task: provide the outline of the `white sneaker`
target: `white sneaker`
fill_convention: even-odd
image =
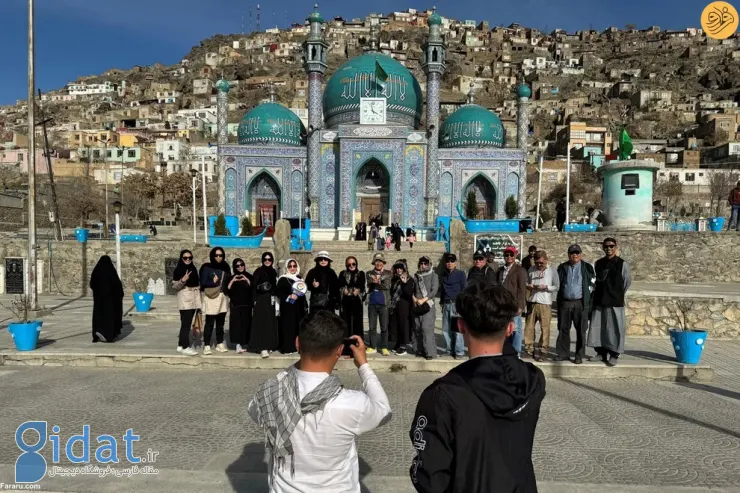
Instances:
[[[183,349],[181,353],[184,355],[189,356],[195,356],[199,353],[194,349],[189,347],[184,349]]]
[[[211,348],[209,345],[204,347],[203,352],[204,355],[211,355],[212,353]]]
[[[404,350],[399,350],[394,353],[398,356],[403,356],[407,354],[408,353]]]
[[[221,353],[229,351],[228,350],[228,349],[224,343],[221,343],[216,345],[215,349],[217,352],[221,352]]]
[[[269,356],[269,351],[265,350],[261,351],[261,357],[264,358],[268,358]]]
[[[177,351],[178,353],[182,353],[184,349],[182,346],[177,346]]]

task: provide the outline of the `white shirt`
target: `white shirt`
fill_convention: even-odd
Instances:
[[[327,403],[322,411],[302,417],[290,437],[294,452],[295,474],[291,477],[291,459],[287,458],[283,470],[277,470],[272,482],[271,493],[304,493],[308,492],[337,493],[360,492],[359,465],[355,438],[388,422],[392,415],[389,401],[377,377],[367,363],[357,370],[362,381],[363,391],[343,389],[338,396]],[[297,370],[299,396],[301,400],[328,377],[327,373],[306,372]],[[248,407],[248,411],[253,420],[257,421],[258,404],[252,399]],[[272,475],[272,464],[268,467]]]
[[[547,291],[533,290],[529,300],[530,302],[549,305],[553,304],[553,293],[557,293],[559,289],[559,278],[556,270],[548,266],[543,272],[535,266],[529,269],[528,274],[528,283],[535,286],[546,285]]]

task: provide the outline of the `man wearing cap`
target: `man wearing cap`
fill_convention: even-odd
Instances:
[[[595,288],[593,298],[593,309],[591,317],[591,325],[588,337],[588,345],[594,348],[598,357],[609,366],[616,366],[619,355],[624,351],[624,344],[626,332],[625,303],[625,295],[631,284],[631,273],[627,262],[617,255],[617,244],[616,239],[607,236],[601,244],[606,256],[596,261],[594,268],[595,272]]]
[[[467,276],[467,285],[476,284],[482,289],[488,286],[496,284],[496,271],[487,265],[485,253],[481,250],[477,250],[473,256],[474,265],[469,270]]]
[[[446,345],[446,349],[453,358],[459,358],[464,356],[465,349],[462,334],[458,332],[452,325],[452,318],[457,316],[455,305],[455,301],[458,295],[465,289],[467,282],[466,274],[463,271],[456,269],[456,255],[448,252],[445,257],[445,270],[442,276],[441,283],[441,293],[440,300],[442,307],[442,330]]]
[[[515,329],[511,336],[511,341],[513,346],[517,353],[521,353],[521,348],[523,336],[523,315],[526,309],[527,303],[526,284],[527,286],[527,271],[521,266],[516,263],[517,250],[514,246],[509,246],[504,249],[504,265],[497,271],[497,283],[501,285],[505,288],[513,295],[517,302],[519,309],[519,313],[514,317]]]
[[[557,320],[558,334],[556,345],[556,354],[559,361],[569,360],[571,340],[570,336],[571,324],[576,328],[576,349],[574,363],[581,364],[585,355],[585,341],[588,324],[588,318],[590,310],[591,298],[595,283],[595,274],[594,267],[582,260],[582,250],[578,244],[572,244],[567,251],[569,260],[559,265],[557,270],[560,286],[557,296],[557,304],[558,316]]]
[[[389,356],[388,343],[388,312],[387,305],[390,300],[389,293],[391,283],[392,273],[384,268],[386,263],[383,253],[376,253],[373,258],[374,269],[367,271],[366,276],[367,280],[368,318],[369,325],[368,329],[369,345],[367,352],[372,354],[379,351],[385,356]],[[378,341],[377,325],[379,319],[380,326],[380,338]]]

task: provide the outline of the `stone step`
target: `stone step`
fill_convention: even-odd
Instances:
[[[361,241],[325,241],[313,241],[312,250],[314,252],[325,250],[331,253],[336,251],[343,252],[371,252],[368,248],[367,242]],[[409,243],[403,242],[401,249],[402,252],[443,253],[447,250],[444,242],[415,242],[413,248],[409,248]],[[384,253],[389,250],[383,250]]]

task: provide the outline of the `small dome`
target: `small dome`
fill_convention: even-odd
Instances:
[[[333,127],[340,123],[358,123],[360,119],[360,97],[387,97],[387,122],[412,126],[416,126],[421,119],[423,96],[418,82],[407,68],[391,57],[380,53],[369,52],[349,60],[336,71],[327,82],[323,100],[324,116],[328,127]],[[384,91],[380,83],[376,82],[377,69],[376,62],[387,76]]]
[[[238,143],[244,145],[275,145],[298,146],[303,145],[306,133],[305,129],[299,117],[289,109],[277,103],[269,102],[257,106],[248,112],[240,123],[238,129]]]
[[[503,126],[499,118],[496,114],[477,104],[468,104],[461,107],[445,119],[440,130],[440,147],[445,148],[468,147],[504,147],[505,137]]]
[[[229,82],[223,79],[220,79],[216,84],[216,88],[218,92],[222,92],[225,93],[229,92],[230,88],[230,86]]]
[[[436,13],[436,7],[433,8],[433,13],[429,16],[427,20],[427,24],[430,26],[435,25],[441,25],[442,23],[442,19],[440,15]]]
[[[314,4],[314,12],[311,13],[307,18],[308,22],[313,22],[324,23],[324,19],[322,15],[318,12],[318,4]]]
[[[524,83],[517,87],[517,93],[518,97],[523,98],[530,98],[532,93],[531,89],[528,85]]]

